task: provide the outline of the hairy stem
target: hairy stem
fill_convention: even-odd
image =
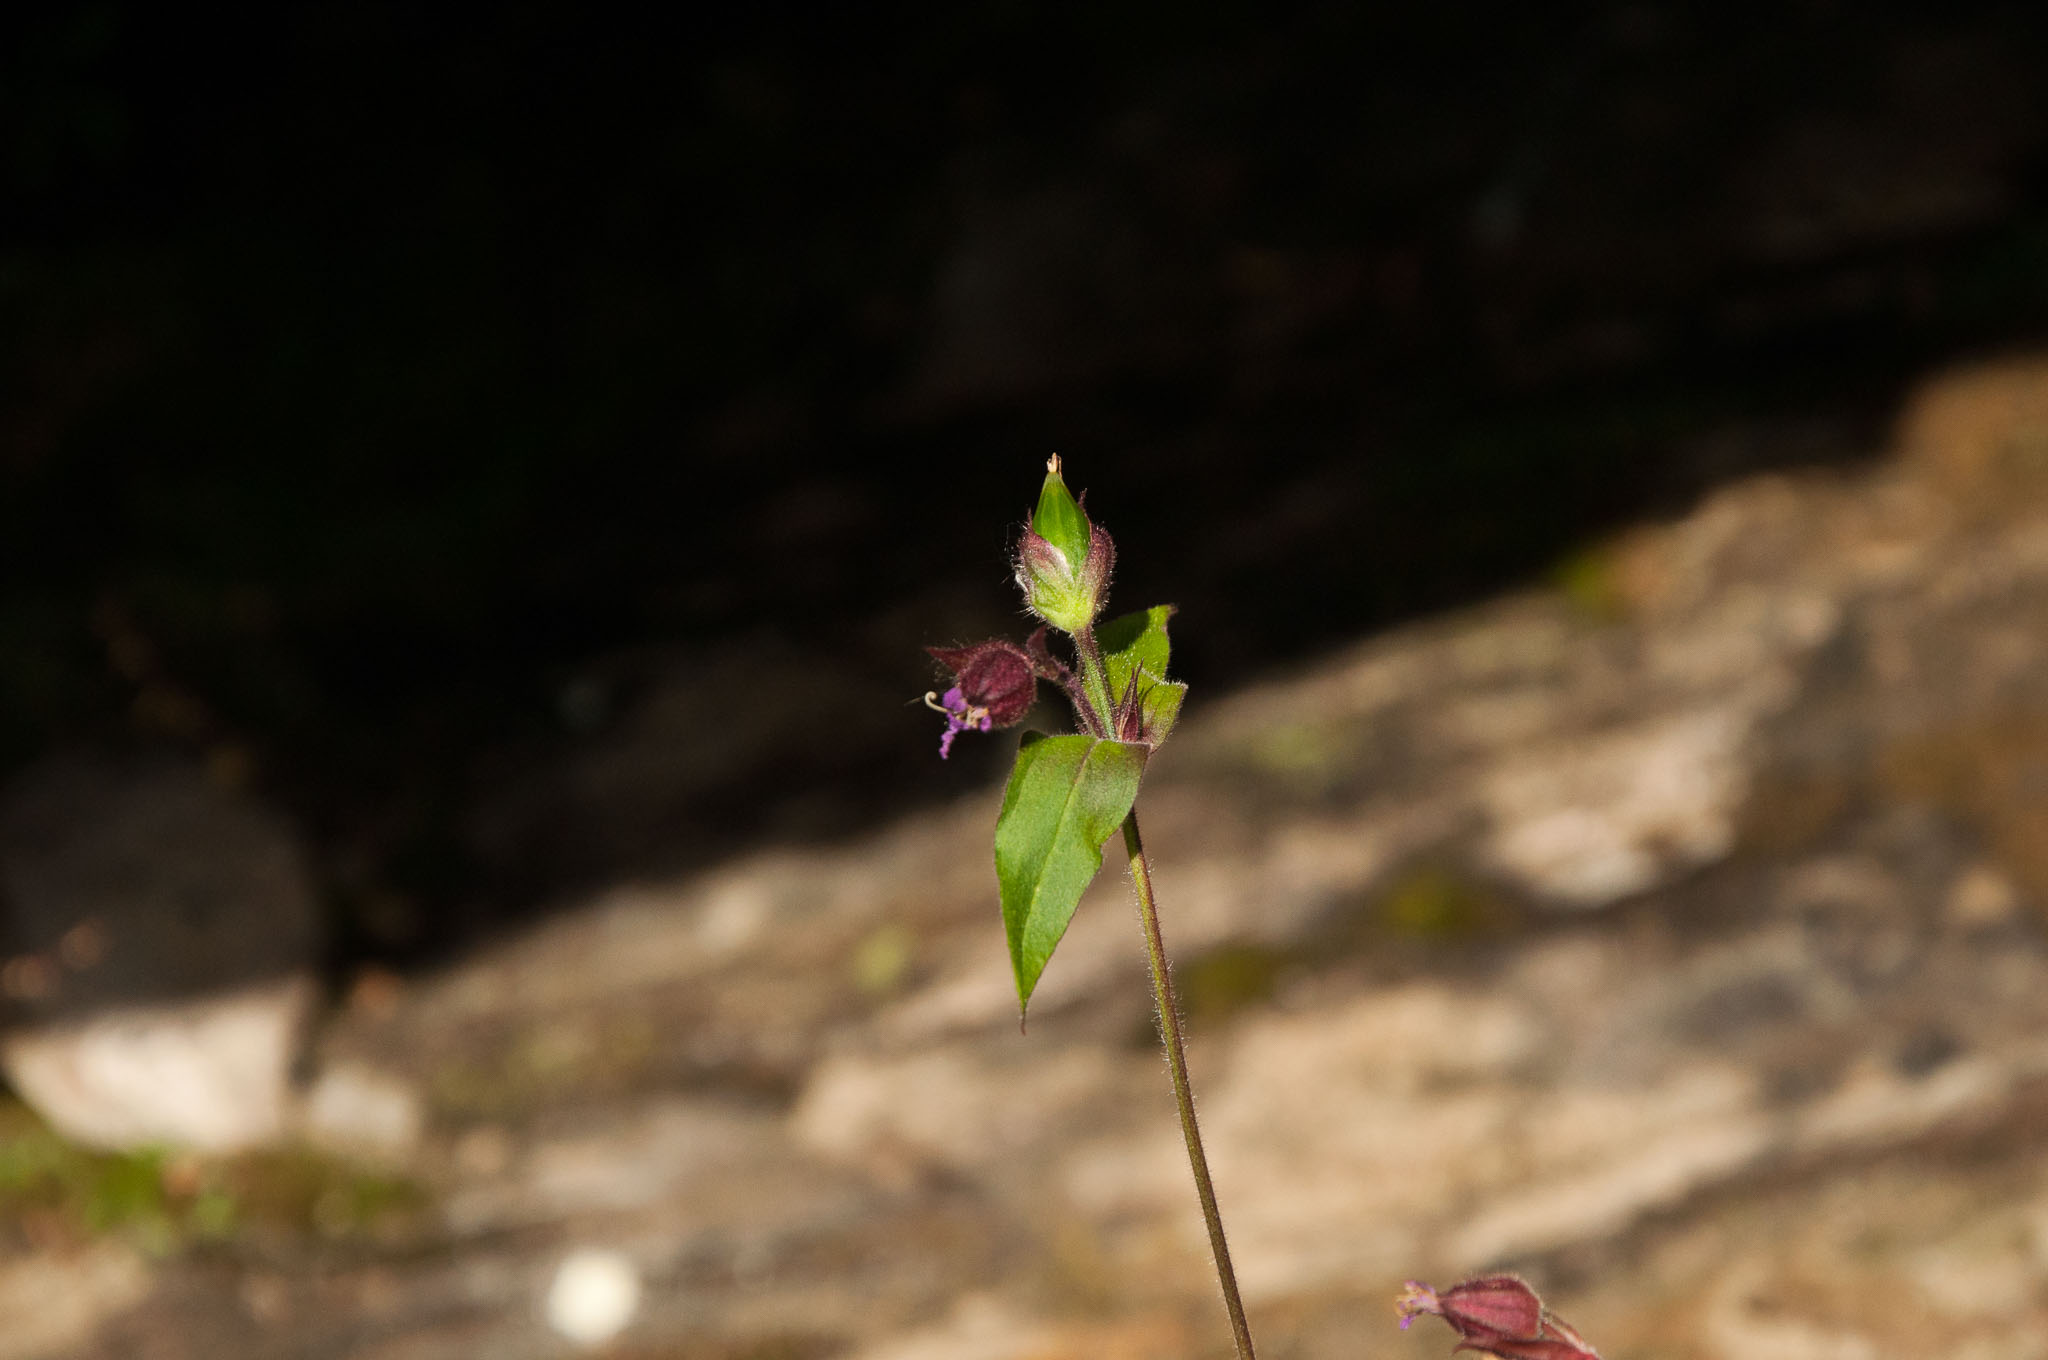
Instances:
[[[1196,1118],[1175,997],[1170,979],[1149,866],[1140,835],[1135,807],[1122,824],[1145,937],[1160,1028],[1188,1156],[1208,1232],[1220,1286],[1233,1330],[1239,1360],[1255,1360],[1252,1339],[1234,1275],[1219,1209]]]
[[[1078,707],[1086,724],[1091,725],[1094,736],[1115,737],[1113,701],[1108,688],[1108,678],[1102,654],[1091,627],[1084,627],[1072,635],[1079,664],[1080,685],[1083,701]]]

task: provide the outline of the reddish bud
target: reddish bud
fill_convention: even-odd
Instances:
[[[1433,1314],[1441,1317],[1463,1338],[1456,1350],[1481,1352],[1507,1360],[1600,1360],[1595,1351],[1571,1328],[1551,1315],[1528,1284],[1509,1274],[1471,1278],[1440,1293],[1425,1284],[1410,1281],[1398,1301],[1403,1329],[1418,1315]]]
[[[930,648],[926,650],[953,676],[954,684],[941,696],[926,694],[926,704],[948,716],[948,728],[941,740],[940,757],[948,757],[954,738],[963,730],[989,731],[1019,723],[1035,701],[1038,667],[1033,657],[1020,647],[999,638],[957,648]]]

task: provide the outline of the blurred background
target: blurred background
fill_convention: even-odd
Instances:
[[[0,1069],[0,1358],[684,1356],[697,1360],[1146,1360],[1230,1353],[1154,1043],[1127,892],[1104,874],[1017,1034],[986,841],[1013,737],[966,742],[941,766],[923,646],[1024,631],[1005,557],[1053,450],[1121,549],[1113,607],[1170,601],[1189,709],[1144,799],[1218,1177],[1263,1355],[1441,1355],[1450,1333],[1390,1326],[1401,1280],[1519,1268],[1613,1360],[2048,1356],[2048,668],[2048,22],[2032,6],[1671,3],[1219,10],[786,6],[629,20],[564,8],[304,7],[260,18],[63,3],[0,20]]]

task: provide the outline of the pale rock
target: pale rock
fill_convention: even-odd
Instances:
[[[1801,1112],[1794,1126],[1793,1145],[1804,1151],[1842,1151],[1903,1141],[1970,1114],[1992,1109],[2007,1095],[2016,1074],[2012,1064],[1986,1054],[1950,1062],[1917,1079],[1901,1073],[1873,1054],[1860,1059],[1839,1087]]]
[[[1502,1080],[1534,1054],[1542,1032],[1525,1010],[1498,996],[1463,998],[1446,988],[1418,985],[1356,999],[1314,1014],[1256,1016],[1240,1029],[1202,1107],[1213,1169],[1232,1206],[1230,1226],[1246,1297],[1267,1300],[1342,1280],[1382,1275],[1414,1260],[1419,1228],[1444,1205],[1509,1173],[1511,1119],[1516,1103]],[[1194,1235],[1202,1229],[1182,1212],[1186,1177],[1157,1170],[1173,1166],[1179,1137],[1170,1123],[1124,1141],[1093,1145],[1070,1159],[1063,1181],[1072,1200],[1098,1219],[1140,1212],[1171,1215]]]
[[[1904,893],[1896,878],[1871,857],[1859,855],[1820,856],[1790,870],[1780,882],[1781,903],[1790,912],[1829,907],[1844,907],[1869,913],[1895,909],[1903,905]]]
[[[933,1041],[957,1032],[992,1027],[1017,1009],[1013,970],[998,941],[993,948],[970,944],[944,965],[934,980],[885,1009],[876,1027],[892,1041],[904,1045]]]
[[[164,1143],[216,1154],[273,1142],[286,1130],[292,1112],[288,1076],[315,990],[309,979],[298,977],[228,995],[157,1006],[126,1008],[35,1029],[12,1031],[0,1039],[0,1057],[16,1090],[66,1137],[89,1145],[116,1150]]]
[[[1722,707],[1660,719],[1636,727],[1546,746],[1506,763],[1487,780],[1481,796],[1494,824],[1484,850],[1491,863],[1545,897],[1583,908],[1597,907],[1651,888],[1674,873],[1699,867],[1724,855],[1733,843],[1735,819],[1748,785],[1740,750],[1751,726],[1749,713]]]
[[[1030,1319],[1014,1313],[994,1295],[978,1294],[962,1298],[944,1321],[903,1336],[887,1339],[858,1352],[853,1360],[1014,1360],[1043,1352],[1044,1330]]]
[[[55,1360],[84,1346],[103,1323],[142,1302],[153,1285],[147,1264],[131,1249],[114,1242],[101,1242],[72,1255],[34,1255],[0,1263],[0,1317],[7,1321],[0,1329],[0,1360]]]
[[[2004,924],[2015,915],[2018,905],[2018,892],[2008,877],[1988,864],[1976,864],[1959,874],[1949,890],[1944,905],[1944,915],[1950,923],[1965,929],[1987,928]]]
[[[2015,1241],[2008,1224],[1998,1223],[1980,1231],[1965,1231],[1915,1252],[1905,1264],[1914,1283],[1935,1309],[1952,1318],[1996,1320],[2024,1314],[2031,1306],[2043,1280],[2022,1243]]]
[[[1515,986],[1554,1019],[1579,1024],[1596,1024],[1611,1012],[1615,998],[1632,978],[1627,949],[1617,941],[1606,936],[1565,936],[1534,941],[1511,963]]]
[[[1555,685],[1532,684],[1462,696],[1447,696],[1437,712],[1429,715],[1434,735],[1457,754],[1500,751],[1553,736],[1563,706]]]
[[[276,814],[181,765],[113,764],[58,757],[20,775],[0,798],[0,951],[15,955],[3,975],[38,984],[16,994],[0,1040],[0,1061],[16,1089],[68,1137],[114,1149],[163,1142],[219,1153],[274,1140],[287,1123],[289,1071],[314,994],[319,932],[311,875],[293,830]]]
[[[1104,1322],[1054,1321],[1022,1311],[994,1294],[974,1293],[960,1298],[946,1317],[936,1323],[877,1341],[856,1351],[848,1360],[1179,1360],[1192,1353],[1188,1329],[1174,1318],[1140,1316]]]
[[[1761,1111],[1737,1110],[1710,1120],[1675,1122],[1636,1144],[1616,1135],[1605,1138],[1601,1161],[1555,1179],[1525,1187],[1503,1188],[1481,1213],[1452,1233],[1447,1250],[1450,1259],[1489,1264],[1594,1239],[1618,1231],[1651,1212],[1672,1207],[1704,1187],[1727,1181],[1756,1163],[1772,1146],[1772,1128]]]
[[[499,1125],[485,1124],[466,1131],[455,1141],[452,1150],[452,1162],[458,1174],[468,1179],[488,1181],[505,1173],[514,1162],[515,1148],[511,1135]]]
[[[1016,1156],[1082,1110],[1098,1106],[1120,1086],[1153,1079],[1152,1063],[1117,1059],[1102,1048],[1064,1046],[1056,1051],[1041,1049],[1004,1061],[958,1046],[890,1058],[845,1054],[824,1060],[813,1073],[791,1117],[792,1134],[801,1145],[835,1160],[913,1157],[963,1169],[984,1167]]]
[[[457,1153],[482,1165],[462,1165],[467,1181],[453,1185],[440,1201],[441,1218],[456,1234],[483,1234],[523,1228],[568,1217],[587,1219],[634,1215],[660,1205],[685,1205],[691,1231],[724,1234],[730,1244],[777,1233],[813,1214],[844,1212],[848,1180],[800,1157],[778,1115],[716,1102],[670,1097],[619,1107],[580,1110],[572,1128],[548,1130],[515,1153],[502,1132],[464,1139]]]
[[[699,911],[696,935],[703,949],[713,958],[723,958],[739,951],[755,941],[767,925],[774,911],[774,901],[764,885],[754,880],[735,878],[719,884],[707,894]]]
[[[310,1143],[335,1152],[387,1163],[403,1163],[419,1145],[424,1119],[419,1096],[409,1082],[360,1062],[342,1061],[322,1072],[304,1099],[301,1128]]]
[[[1948,1353],[1946,1360],[2039,1360],[2048,1355],[2048,1338],[2029,1326],[2004,1335],[1972,1337],[1959,1343]]]
[[[1732,1270],[1715,1288],[1702,1323],[1705,1340],[1718,1360],[1879,1360],[1881,1353],[1871,1339],[1858,1333],[1784,1311],[1756,1309],[1752,1301],[1769,1285],[1761,1266],[1752,1264]]]
[[[1142,939],[1128,886],[1106,868],[1084,894],[1054,959],[1033,993],[1029,1014],[1037,1018],[1101,993],[1107,984],[1128,976],[1137,988],[1144,969]],[[1020,1014],[1014,972],[999,932],[971,941],[932,981],[916,989],[886,1010],[882,1028],[896,1041],[934,1040],[962,1030],[1014,1031]],[[996,892],[992,879],[987,888],[987,911],[995,912]],[[1191,942],[1202,938],[1191,934],[1179,937]]]
[[[608,1127],[541,1141],[527,1154],[525,1184],[507,1188],[535,1202],[534,1207],[544,1212],[573,1213],[628,1209],[701,1184],[705,1178],[723,1175],[746,1165],[766,1131],[761,1121],[742,1114],[677,1101],[635,1113],[633,1118]]]
[[[2024,1208],[2022,1234],[2028,1248],[2029,1258],[2037,1274],[2048,1277],[2048,1192],[2038,1196]]]
[[[1912,394],[1899,421],[1897,443],[1907,463],[1930,475],[1945,490],[1963,497],[2011,498],[2016,486],[2037,490],[2042,469],[2039,452],[2048,422],[2048,359],[2038,354],[2023,354],[1960,366],[1926,380]]]

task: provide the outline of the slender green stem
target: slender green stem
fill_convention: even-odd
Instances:
[[[1115,737],[1113,699],[1109,691],[1105,663],[1091,627],[1083,627],[1073,635],[1080,672],[1082,691],[1085,699],[1084,716],[1091,716],[1098,736]]]
[[[1219,1209],[1196,1118],[1175,998],[1170,979],[1149,866],[1140,835],[1135,807],[1122,823],[1132,879],[1138,896],[1162,1038],[1166,1052],[1186,1148],[1208,1232],[1222,1294],[1231,1321],[1239,1360],[1255,1360],[1252,1339],[1234,1274]]]

